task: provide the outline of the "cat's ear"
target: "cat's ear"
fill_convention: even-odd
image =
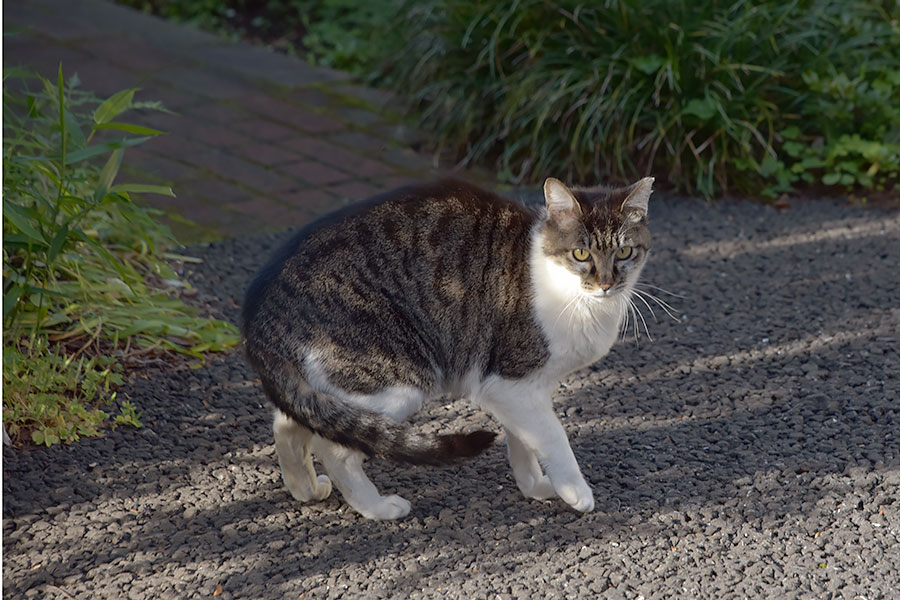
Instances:
[[[544,192],[548,217],[551,220],[561,223],[577,219],[582,213],[582,209],[569,189],[561,182],[554,178],[547,178],[544,184]]]
[[[647,215],[648,207],[648,203],[652,190],[652,186],[655,180],[653,177],[647,177],[642,179],[633,185],[631,191],[621,206],[621,210],[632,209],[632,211],[639,219]]]

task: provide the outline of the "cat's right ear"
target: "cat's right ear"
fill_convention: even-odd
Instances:
[[[548,217],[551,220],[561,224],[578,219],[582,213],[582,209],[569,189],[560,181],[554,178],[547,178],[544,184],[544,192]]]

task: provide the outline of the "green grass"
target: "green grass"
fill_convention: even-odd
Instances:
[[[270,44],[316,63],[351,71],[370,83],[391,88],[408,101],[411,115],[434,142],[433,151],[463,163],[491,167],[504,182],[534,183],[551,174],[574,182],[627,181],[651,173],[680,190],[712,196],[731,191],[772,198],[801,187],[865,194],[897,195],[900,178],[900,9],[897,0],[726,0],[705,3],[682,0],[607,0],[600,2],[525,0],[376,0],[372,2],[289,0],[119,0],[148,11]]]
[[[508,181],[536,181],[549,174],[587,183],[611,179],[625,181],[650,172],[667,179],[678,188],[710,196],[729,190],[774,195],[797,184],[857,184],[875,189],[894,184],[900,172],[900,31],[896,4],[847,0],[688,2],[680,0],[625,0],[590,3],[579,2],[434,0],[411,3],[395,29],[405,34],[383,53],[382,79],[409,98],[422,126],[431,131],[440,149],[454,153],[465,163],[490,164]],[[807,145],[807,152],[789,144],[792,140]]]
[[[149,356],[179,353],[199,360],[209,351],[224,351],[239,341],[233,325],[206,317],[177,298],[177,290],[184,288],[167,260],[182,258],[167,252],[178,244],[167,228],[158,223],[157,213],[133,202],[136,195],[148,193],[174,195],[167,186],[115,182],[127,148],[140,144],[163,132],[121,121],[119,115],[130,110],[163,110],[159,103],[134,101],[135,90],[124,90],[103,101],[77,87],[77,77],[65,83],[61,67],[57,81],[4,72],[3,175],[3,334],[4,426],[14,440],[48,444],[101,434],[109,415],[102,409],[111,402],[127,368]],[[114,424],[138,424],[135,407],[122,401]]]

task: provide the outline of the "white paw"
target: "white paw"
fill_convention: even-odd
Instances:
[[[380,497],[380,501],[375,505],[359,511],[363,516],[371,519],[382,520],[391,520],[405,517],[411,511],[411,505],[409,501],[397,495],[392,495],[388,496]]]
[[[307,502],[320,501],[326,498],[331,494],[332,488],[331,482],[327,475],[322,474],[317,476],[313,489],[309,489],[305,482],[286,473],[283,479],[293,498],[301,502]]]
[[[541,475],[540,478],[529,477],[527,481],[522,482],[516,481],[520,490],[525,497],[538,500],[544,500],[552,498],[556,496],[556,492],[549,478],[545,475]]]
[[[311,500],[320,501],[328,498],[332,491],[332,484],[330,479],[326,474],[321,474],[316,477],[317,486],[313,491]]]
[[[594,500],[592,492],[589,486],[583,480],[577,483],[560,486],[558,490],[560,498],[576,510],[580,512],[590,512],[594,507]]]

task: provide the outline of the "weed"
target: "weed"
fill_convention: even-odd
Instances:
[[[141,413],[137,411],[135,406],[129,401],[123,401],[121,405],[121,413],[115,417],[114,422],[115,425],[129,425],[138,428],[142,427],[140,421]]]
[[[65,83],[61,66],[56,82],[7,72],[4,88],[3,290],[4,348],[4,423],[13,438],[29,435],[37,443],[49,444],[100,433],[100,424],[108,417],[99,407],[113,398],[114,388],[121,383],[125,364],[151,352],[173,351],[200,358],[208,351],[222,351],[237,343],[237,331],[232,325],[204,317],[167,292],[168,284],[178,279],[166,260],[166,250],[177,244],[170,232],[155,219],[155,212],[133,203],[135,193],[174,194],[167,186],[114,183],[126,148],[139,144],[162,132],[117,120],[128,109],[163,109],[158,103],[134,102],[135,89],[121,91],[102,102],[78,88],[77,77]],[[28,89],[36,80],[38,90]]]

